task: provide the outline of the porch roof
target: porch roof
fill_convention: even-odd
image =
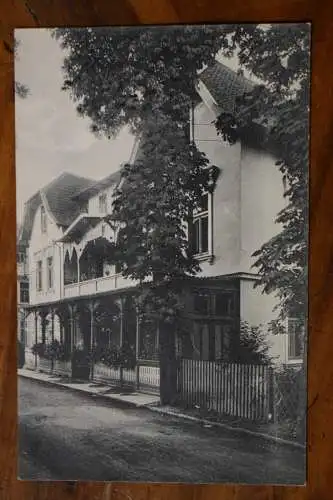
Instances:
[[[64,233],[62,237],[57,241],[62,242],[71,242],[76,238],[81,236],[90,228],[95,226],[99,222],[103,219],[103,217],[95,215],[84,214],[80,214],[67,229]]]

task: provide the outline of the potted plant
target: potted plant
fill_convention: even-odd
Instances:
[[[39,342],[39,343],[34,344],[32,348],[32,352],[38,359],[38,366],[40,371],[43,371],[48,372],[52,371],[52,358],[51,358],[47,344],[43,342]]]

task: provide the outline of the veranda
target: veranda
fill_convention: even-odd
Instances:
[[[78,363],[84,369],[80,371],[80,377],[94,381],[113,384],[147,392],[159,392],[160,377],[158,349],[159,343],[158,326],[152,322],[140,319],[135,306],[133,293],[125,293],[117,296],[113,294],[62,301],[58,303],[34,306],[27,310],[26,323],[26,367],[63,376],[76,377]]]

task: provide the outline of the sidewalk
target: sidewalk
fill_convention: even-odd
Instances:
[[[101,384],[89,382],[76,382],[68,381],[61,377],[27,369],[18,369],[18,376],[50,384],[84,393],[94,397],[101,397],[106,400],[122,403],[136,407],[144,407],[149,410],[167,416],[180,418],[197,423],[206,427],[218,427],[228,430],[262,438],[277,443],[292,446],[304,450],[307,448],[303,445],[295,440],[291,440],[287,433],[279,424],[261,423],[256,423],[233,418],[210,416],[196,408],[190,409],[182,409],[175,407],[160,405],[160,399],[158,395],[153,395],[136,392],[128,392],[119,388]]]
[[[49,383],[65,388],[78,391],[86,394],[92,396],[102,397],[108,400],[129,404],[133,406],[140,407],[159,404],[159,396],[134,392],[128,393],[120,388],[112,387],[96,383],[88,382],[74,382],[68,381],[61,377],[27,369],[18,369],[18,376],[35,380],[40,382]]]

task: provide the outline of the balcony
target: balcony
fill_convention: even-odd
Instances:
[[[110,276],[97,278],[89,280],[76,283],[69,284],[64,286],[64,297],[69,298],[85,296],[111,291],[118,290],[134,286],[137,284],[135,281],[128,278],[124,278],[121,274],[115,274]]]

